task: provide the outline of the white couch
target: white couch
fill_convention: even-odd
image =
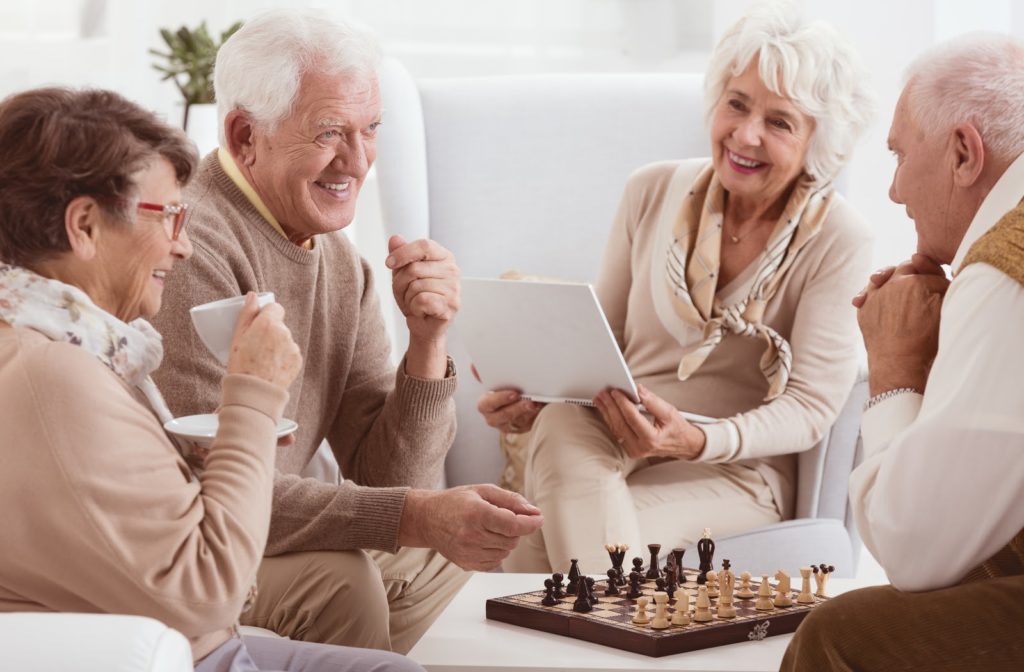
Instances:
[[[507,270],[592,282],[595,278],[608,230],[628,174],[642,165],[657,160],[708,155],[708,139],[703,119],[702,76],[682,74],[535,75],[414,80],[400,63],[389,59],[380,73],[386,124],[379,137],[376,169],[385,229],[412,239],[430,236],[454,252],[464,276],[494,277]],[[838,421],[816,447],[800,455],[797,519],[717,541],[719,557],[729,557],[735,565],[763,573],[822,561],[836,565],[838,577],[854,575],[859,546],[847,505],[847,479],[858,453],[860,408],[867,391],[862,375]],[[469,361],[458,340],[457,321],[450,347],[461,373],[457,395],[458,432],[446,466],[448,485],[497,481],[503,465],[498,436],[474,411],[481,388],[468,374]]]

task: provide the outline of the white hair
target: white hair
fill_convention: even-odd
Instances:
[[[220,144],[225,147],[224,122],[228,113],[237,109],[245,111],[255,123],[270,131],[291,113],[304,74],[314,68],[318,72],[331,75],[352,74],[363,76],[373,76],[381,59],[381,49],[372,31],[358,24],[335,20],[320,11],[279,9],[265,12],[248,21],[222,45],[217,55],[214,72],[214,86],[218,110]]]
[[[906,94],[911,116],[926,135],[949,132],[955,125],[966,122],[972,124],[980,134],[986,150],[999,159],[1013,160],[1024,151],[1024,43],[1007,35],[995,33],[970,33],[936,45],[916,59],[905,72]]]
[[[760,80],[775,94],[789,98],[796,107],[815,120],[815,129],[809,144],[804,170],[816,179],[830,181],[850,158],[854,145],[871,120],[875,108],[874,96],[866,85],[868,77],[859,57],[847,40],[829,24],[821,21],[805,22],[793,6],[787,3],[772,2],[756,5],[727,31],[712,53],[705,82],[705,111],[708,122],[730,79],[743,73],[756,58]]]

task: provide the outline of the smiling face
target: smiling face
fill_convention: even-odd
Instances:
[[[770,91],[761,80],[757,70],[758,61],[754,60],[743,73],[730,79],[714,109],[711,121],[712,161],[717,174],[733,203],[738,201],[756,209],[766,209],[786,200],[788,191],[804,168],[807,151],[815,126],[813,119],[799,110],[791,100]]]
[[[114,222],[104,227],[97,242],[95,263],[88,264],[93,277],[81,285],[97,305],[124,321],[129,322],[140,317],[149,318],[159,312],[166,276],[177,259],[187,259],[192,251],[186,231],[182,230],[177,241],[170,241],[169,226],[163,213],[138,210],[133,212],[134,223]],[[181,204],[181,192],[174,169],[168,161],[157,157],[150,166],[133,176],[138,189],[138,201],[159,204]]]
[[[354,216],[358,192],[376,156],[376,135],[381,117],[378,83],[375,76],[329,75],[311,70],[304,75],[290,114],[269,133],[257,126],[251,147],[246,148],[241,161],[253,187],[294,242],[304,241],[317,234],[338,230],[350,224]]]
[[[889,193],[890,199],[897,204],[904,205],[908,216],[914,221],[918,239],[917,251],[945,264],[952,261],[970,223],[972,214],[959,212],[950,154],[949,135],[941,133],[926,134],[914,120],[905,89],[897,104],[888,138],[889,147],[896,157],[897,163]]]

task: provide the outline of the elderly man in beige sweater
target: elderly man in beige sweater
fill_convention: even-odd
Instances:
[[[168,356],[157,377],[175,415],[209,412],[217,405],[222,368],[190,329],[189,307],[246,291],[272,291],[287,311],[285,320],[305,358],[304,370],[293,386],[285,415],[300,425],[293,442],[278,449],[270,537],[258,578],[258,597],[242,623],[266,627],[295,639],[408,651],[469,576],[465,571],[495,568],[523,536],[541,527],[539,511],[520,496],[488,484],[435,491],[455,429],[454,405],[455,371],[446,348],[446,331],[458,307],[458,269],[450,252],[432,241],[390,238],[388,260],[395,299],[406,317],[410,345],[396,371],[390,363],[389,343],[370,270],[341,231],[353,219],[358,191],[374,158],[381,108],[375,70],[380,58],[377,42],[364,31],[313,12],[271,11],[250,21],[223,46],[217,58],[215,84],[221,122],[221,149],[206,157],[186,194],[194,256],[168,276],[164,310],[155,324],[165,337]],[[300,476],[324,438],[328,441],[346,479],[338,485]]]

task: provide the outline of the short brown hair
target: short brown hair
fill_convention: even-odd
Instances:
[[[9,96],[0,103],[0,260],[25,267],[70,249],[64,226],[65,209],[74,198],[85,195],[96,196],[102,207],[124,221],[133,220],[130,203],[138,189],[132,177],[158,156],[166,159],[175,170],[179,184],[185,185],[195,170],[198,158],[193,143],[179,130],[163,122],[156,115],[116,93],[104,90],[79,90],[56,87],[31,90]]]

